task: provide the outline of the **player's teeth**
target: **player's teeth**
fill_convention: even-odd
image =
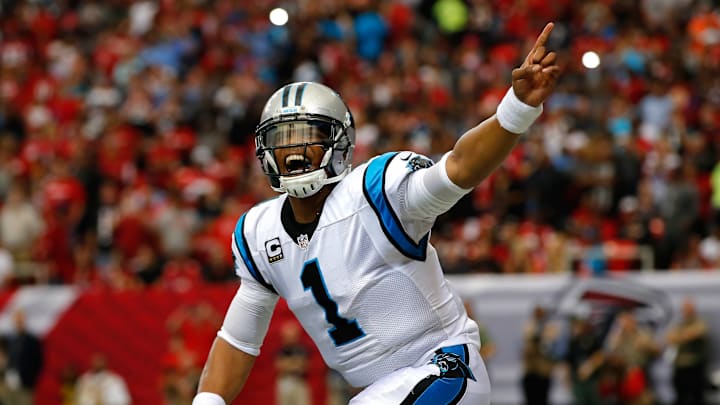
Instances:
[[[305,156],[301,154],[294,154],[286,157],[285,164],[287,168],[293,170],[288,170],[288,174],[294,174],[303,173],[305,169],[309,164],[309,159]]]

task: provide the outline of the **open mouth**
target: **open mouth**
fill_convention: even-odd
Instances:
[[[285,159],[285,165],[286,171],[290,174],[298,174],[303,173],[307,171],[312,168],[312,163],[309,158],[304,155],[300,154],[294,154],[288,155]]]

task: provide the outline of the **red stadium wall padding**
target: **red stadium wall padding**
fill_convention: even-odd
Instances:
[[[166,361],[170,335],[167,327],[168,319],[181,308],[192,308],[202,303],[210,304],[218,316],[212,328],[206,327],[199,333],[191,334],[193,342],[205,356],[220,322],[237,288],[237,283],[223,285],[207,286],[183,294],[154,289],[124,292],[88,291],[81,293],[75,302],[62,314],[57,323],[44,338],[45,364],[37,390],[36,404],[60,404],[60,376],[68,366],[73,366],[81,372],[87,369],[94,354],[103,352],[108,360],[109,368],[123,376],[131,393],[134,404],[163,404],[162,387],[163,365]],[[275,403],[274,385],[276,374],[274,367],[274,355],[279,349],[279,327],[286,321],[297,322],[282,299],[278,305],[261,353],[242,394],[235,404],[258,404],[271,405]],[[326,368],[320,356],[307,335],[302,335],[302,341],[310,350],[310,366],[309,377],[314,404],[326,404]]]

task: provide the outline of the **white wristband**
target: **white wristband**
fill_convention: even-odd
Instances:
[[[208,392],[199,392],[194,398],[191,405],[226,405],[224,399],[219,395],[214,393]]]
[[[500,125],[508,131],[517,134],[521,134],[527,131],[527,130],[542,113],[543,109],[542,103],[539,107],[534,107],[526,104],[517,98],[511,86],[498,106],[496,113],[496,117]]]

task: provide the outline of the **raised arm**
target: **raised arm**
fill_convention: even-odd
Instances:
[[[497,168],[516,144],[520,136],[542,112],[542,104],[552,92],[560,73],[560,69],[556,64],[556,53],[547,50],[545,45],[555,24],[548,22],[521,66],[512,71],[512,87],[498,107],[497,113],[462,135],[447,158],[446,165],[447,175],[452,182],[463,188],[471,188],[477,185]]]

